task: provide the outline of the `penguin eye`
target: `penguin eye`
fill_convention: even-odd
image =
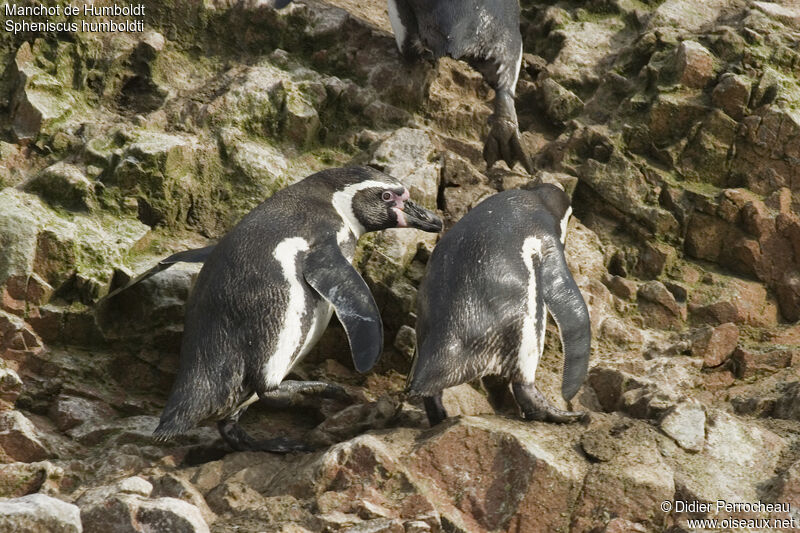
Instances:
[[[385,191],[382,193],[382,197],[383,201],[389,202],[389,201],[393,200],[393,196],[395,196],[389,191]]]

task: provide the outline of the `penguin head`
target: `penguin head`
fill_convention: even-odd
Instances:
[[[361,177],[357,181],[344,184],[333,196],[333,205],[357,237],[366,232],[394,228],[414,228],[429,232],[438,232],[442,230],[442,220],[432,211],[424,208],[411,201],[408,189],[393,177],[368,167],[360,167],[350,172],[348,178]]]
[[[353,213],[366,231],[376,231],[389,228],[414,228],[430,232],[438,232],[442,230],[442,221],[435,213],[422,207],[410,200],[410,194],[407,188],[397,181],[382,183],[378,183],[373,187],[368,187],[359,191],[353,196],[352,205]]]

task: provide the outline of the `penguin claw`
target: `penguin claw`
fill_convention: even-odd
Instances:
[[[520,162],[529,174],[533,174],[533,167],[529,157],[522,148],[519,130],[516,122],[505,117],[494,115],[489,118],[490,126],[490,131],[484,146],[483,155],[488,168],[492,167],[497,160],[501,159],[506,162],[509,168],[513,168],[515,162]]]

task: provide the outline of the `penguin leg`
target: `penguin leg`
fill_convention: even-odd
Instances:
[[[423,398],[424,407],[431,427],[435,426],[445,420],[448,416],[442,402],[442,392],[439,393],[432,396],[427,396]]]
[[[501,412],[503,409],[505,404],[506,394],[508,390],[508,382],[504,379],[498,376],[485,376],[480,380],[487,393],[487,400],[496,412]]]
[[[579,421],[588,420],[588,413],[580,411],[570,411],[562,410],[552,405],[544,396],[533,383],[527,383],[515,381],[512,385],[514,396],[524,415],[525,419],[530,420],[563,423],[571,423]]]
[[[317,381],[301,381],[287,380],[280,383],[277,389],[258,392],[260,400],[270,408],[279,409],[311,404],[317,405],[316,399],[325,398],[352,403],[353,399],[344,388],[338,385]]]
[[[217,426],[219,432],[225,442],[235,451],[262,451],[276,453],[305,452],[313,451],[314,449],[303,443],[283,437],[279,437],[271,439],[258,440],[249,435],[239,424],[238,420],[245,410],[245,408],[239,408],[223,420],[218,421]]]
[[[530,175],[534,172],[530,158],[524,151],[522,147],[512,92],[507,90],[496,88],[496,95],[494,103],[494,112],[489,119],[490,131],[484,146],[483,155],[488,168],[493,166],[495,162],[501,159],[505,161],[511,169],[518,160]]]

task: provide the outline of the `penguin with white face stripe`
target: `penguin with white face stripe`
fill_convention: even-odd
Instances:
[[[405,57],[419,56],[427,49],[437,58],[445,56],[463,60],[479,72],[495,91],[494,112],[490,118],[490,131],[484,147],[483,155],[489,167],[502,158],[511,168],[517,160],[532,174],[532,167],[529,157],[522,149],[514,100],[514,96],[522,59],[522,40],[519,27],[520,11],[518,0],[499,0],[488,2],[481,0],[388,0],[388,13],[398,48]]]
[[[571,213],[569,197],[555,185],[541,184],[527,190],[510,190],[495,195],[482,202],[469,212],[444,235],[432,253],[417,299],[417,351],[407,383],[408,393],[423,397],[429,421],[433,426],[447,417],[442,401],[442,390],[481,377],[493,407],[499,409],[510,382],[515,400],[526,419],[559,422],[574,422],[584,417],[585,413],[560,410],[549,403],[534,385],[537,366],[543,351],[547,311],[552,315],[560,331],[564,355],[562,394],[567,401],[577,393],[586,375],[590,352],[591,330],[587,307],[565,261],[564,242],[567,221]]]
[[[434,232],[442,231],[442,223],[437,215],[411,202],[407,188],[390,176],[369,167],[351,167],[321,171],[278,192],[246,215],[207,255],[187,305],[179,371],[155,434],[162,439],[177,435],[206,420],[217,420],[221,436],[235,450],[291,451],[304,448],[303,444],[282,438],[257,441],[245,433],[236,422],[249,404],[259,398],[272,405],[300,393],[315,392],[337,397],[345,394],[343,389],[326,383],[282,381],[294,365],[315,345],[335,311],[347,334],[356,370],[364,373],[374,365],[382,350],[382,326],[379,310],[366,284],[351,264],[357,240],[364,233],[398,226]]]

